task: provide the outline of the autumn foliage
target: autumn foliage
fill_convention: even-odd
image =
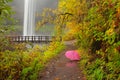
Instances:
[[[77,41],[76,45],[78,46],[82,56],[82,58],[80,62],[83,67],[81,67],[86,76],[88,80],[118,80],[120,79],[120,75],[118,75],[120,72],[120,28],[120,0],[59,0],[58,9],[53,11],[54,18],[49,16],[53,24],[54,23],[55,25],[57,30],[57,34],[58,36],[62,36],[63,40],[67,40],[76,39]]]
[[[120,78],[120,74],[119,76],[120,70],[120,28],[120,0],[60,0],[59,6],[59,10],[64,14],[65,14],[69,15],[65,23],[66,28],[67,28],[70,30],[65,34],[69,37],[74,35],[74,38],[77,39],[77,44],[79,47],[82,54],[81,54],[83,58],[80,63],[82,64],[84,69],[83,71],[85,74],[88,80],[119,80]]]
[[[25,46],[29,44],[27,43],[28,44],[24,43],[18,43],[20,44],[13,43],[11,48],[11,46],[10,46],[4,50],[0,51],[0,79],[3,80],[19,80],[17,79],[24,80],[36,80],[38,77],[39,72],[43,69],[45,65],[50,59],[54,57],[64,48],[63,44],[62,44],[59,42],[53,42],[48,46],[43,46],[41,47],[38,45],[33,46],[33,48],[28,48]],[[11,44],[6,44],[9,45]],[[4,46],[3,47],[4,49]]]
[[[56,31],[56,35],[58,39],[62,36],[63,40],[69,40],[73,39],[77,40],[77,41],[76,45],[79,47],[79,51],[81,55],[80,66],[80,67],[88,80],[120,80],[120,0],[59,0],[58,7],[56,10],[49,9],[45,9],[45,11],[41,14],[42,20],[40,21],[36,24],[37,28],[37,29],[43,25],[47,23],[54,24]],[[1,46],[6,46],[4,48],[0,46],[1,50],[0,54],[1,58],[1,70],[3,78],[1,79],[12,79],[17,80],[19,79],[26,80],[30,79],[35,80],[37,76],[37,71],[41,70],[41,69],[47,61],[48,61],[54,56],[62,49],[63,49],[63,45],[59,42],[60,41],[51,43],[50,46],[41,50],[38,46],[36,46],[30,50],[24,51],[23,44],[18,45],[14,47],[12,46],[8,43],[8,41],[3,42],[8,44],[6,45],[0,42]],[[9,45],[10,45],[10,49],[8,46]],[[31,73],[34,72],[35,74]],[[4,49],[9,49],[7,50]],[[45,50],[44,52],[42,51]]]

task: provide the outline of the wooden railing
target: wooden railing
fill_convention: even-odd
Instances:
[[[8,39],[13,42],[51,42],[54,37],[55,36],[7,36]]]

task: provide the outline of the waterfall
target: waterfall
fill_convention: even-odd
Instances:
[[[36,6],[35,8],[36,0],[25,0],[24,5],[24,21],[23,32],[23,36],[33,36],[35,32],[35,12]]]

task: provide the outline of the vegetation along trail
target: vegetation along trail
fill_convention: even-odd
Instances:
[[[51,61],[46,67],[44,71],[41,73],[40,72],[39,79],[37,80],[85,80],[85,79],[80,69],[78,63],[80,62],[75,61],[71,61],[64,56],[65,52],[69,50],[74,50],[77,48],[72,44],[70,44],[71,42],[67,43],[66,42],[66,46],[65,50],[60,53],[57,57],[58,58],[56,58],[52,60]]]

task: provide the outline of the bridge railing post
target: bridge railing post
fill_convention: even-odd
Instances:
[[[31,40],[32,43],[33,41],[33,36],[30,36]]]
[[[42,43],[42,36],[40,36],[41,39],[40,40]]]
[[[45,36],[45,42],[48,43],[48,38],[49,40],[48,36]]]
[[[40,41],[40,36],[38,36],[38,44]]]
[[[18,36],[17,39],[18,42],[20,42],[20,36]]]
[[[29,39],[29,35],[28,37],[28,41],[31,41]]]
[[[24,40],[24,36],[21,36],[21,42],[25,41]]]
[[[34,42],[36,42],[36,37],[34,35]]]

